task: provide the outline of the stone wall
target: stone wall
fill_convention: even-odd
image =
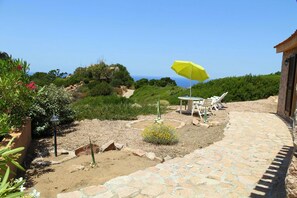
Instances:
[[[28,117],[25,121],[24,125],[22,127],[19,131],[13,132],[11,133],[1,141],[0,146],[6,146],[9,141],[13,138],[15,138],[13,143],[11,147],[12,149],[20,147],[24,147],[24,149],[21,153],[21,155],[18,159],[17,161],[21,164],[23,163],[24,158],[25,158],[32,139],[31,132],[31,119],[29,118]],[[16,167],[14,165],[10,165],[11,172],[16,172],[18,171]],[[10,178],[14,176],[13,174],[10,174]]]
[[[287,197],[290,198],[296,198],[297,196],[297,159],[295,155],[293,155],[291,163],[289,166],[287,174],[285,181],[286,185],[286,189]]]
[[[24,159],[25,158],[29,147],[31,143],[32,138],[31,131],[31,119],[29,118],[27,119],[26,119],[25,123],[22,128],[20,132],[16,138],[14,144],[13,143],[13,148],[22,147],[26,148],[21,152],[21,155],[19,159],[18,160],[19,163],[22,164]]]
[[[281,76],[279,92],[278,101],[277,114],[283,117],[288,121],[291,121],[287,115],[285,115],[285,107],[286,97],[287,83],[288,71],[289,67],[285,65],[285,60],[291,56],[297,53],[297,48],[293,49],[283,53]],[[292,156],[292,160],[289,166],[287,173],[286,180],[285,178],[287,197],[290,198],[296,198],[297,196],[297,159],[296,154]],[[294,151],[296,151],[297,147],[296,145],[297,141],[295,140],[294,145]],[[297,138],[296,131],[295,133],[293,132],[294,139],[295,139]]]
[[[289,67],[285,65],[285,60],[288,58],[292,55],[297,53],[297,48],[295,48],[293,49],[283,53],[282,65],[281,72],[281,76],[279,92],[278,103],[277,114],[289,120],[289,116],[288,118],[285,114],[285,105],[286,97],[287,83],[288,71]]]

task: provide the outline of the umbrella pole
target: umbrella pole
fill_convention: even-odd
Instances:
[[[191,96],[191,90],[192,84],[192,80],[190,80],[190,98]]]
[[[191,72],[190,85],[190,98],[191,96],[192,92],[191,94],[192,81],[192,71],[193,67],[191,67]]]

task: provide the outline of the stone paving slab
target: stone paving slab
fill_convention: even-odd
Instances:
[[[182,158],[176,158],[146,169],[138,171],[129,175],[115,178],[101,185],[84,188],[73,192],[57,194],[57,198],[71,197],[72,198],[94,198],[102,197],[106,198],[129,197],[155,197],[159,198],[182,197],[206,198],[215,197],[255,197],[260,196],[265,197],[278,197],[275,193],[275,188],[285,175],[286,169],[286,165],[290,158],[288,153],[292,146],[292,141],[290,133],[287,127],[280,118],[273,114],[265,113],[239,112],[229,112],[230,121],[224,132],[225,137],[220,141],[213,144],[205,148],[196,150]]]

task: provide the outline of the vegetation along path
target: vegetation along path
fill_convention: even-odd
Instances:
[[[222,141],[217,142],[205,148],[196,150],[182,158],[175,158],[157,166],[138,171],[129,175],[118,177],[108,181],[103,185],[87,187],[76,191],[57,195],[58,198],[71,197],[102,197],[106,198],[111,197],[250,197],[266,196],[269,197],[284,197],[284,187],[283,180],[289,160],[290,153],[292,149],[292,142],[290,133],[287,127],[276,115],[269,113],[241,112],[232,112],[229,113],[230,121],[225,130],[225,136]]]

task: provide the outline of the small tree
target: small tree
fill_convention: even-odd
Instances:
[[[32,107],[30,111],[30,115],[32,119],[32,130],[34,136],[45,136],[50,134],[51,123],[50,120],[52,115],[55,114],[59,116],[61,124],[65,124],[73,121],[74,117],[74,111],[70,108],[69,104],[71,103],[71,95],[62,88],[59,88],[53,84],[50,85],[39,90],[35,99]]]

